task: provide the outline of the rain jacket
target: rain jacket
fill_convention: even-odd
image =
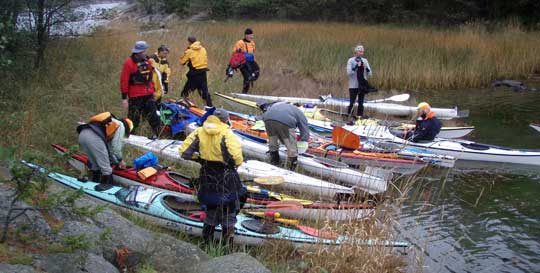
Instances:
[[[348,80],[349,85],[349,88],[359,88],[359,83],[357,75],[358,71],[357,70],[357,64],[356,57],[353,57],[348,60],[346,69],[349,81]],[[364,64],[364,73],[363,75],[365,80],[372,76],[372,72],[371,68],[367,59],[362,57],[362,61]]]
[[[277,102],[269,106],[269,107],[263,115],[263,119],[265,122],[271,120],[279,122],[291,128],[298,128],[300,132],[301,141],[308,141],[310,134],[308,123],[306,118],[302,111],[295,106],[284,102]]]
[[[180,60],[181,65],[188,64],[190,70],[187,74],[196,74],[200,72],[207,71],[208,69],[208,61],[206,49],[201,45],[200,41],[196,41],[189,46],[184,53]]]
[[[245,53],[255,53],[256,46],[254,41],[247,41],[246,39],[242,39],[238,41],[237,41],[234,46],[233,49],[233,53],[238,51],[240,48],[240,52]]]
[[[155,93],[155,89],[153,80],[154,74],[152,65],[149,60],[145,60],[137,62],[133,56],[129,56],[124,62],[121,74],[120,83],[120,89],[123,99],[144,96],[152,95]],[[146,65],[147,73],[153,74],[149,76],[149,80],[145,82],[134,80],[135,77],[139,71],[139,66],[142,64]]]
[[[240,143],[226,124],[221,122],[217,117],[212,115],[207,118],[202,127],[198,128],[188,136],[179,149],[182,158],[187,159],[197,159],[196,151],[199,153],[198,160],[201,164],[199,179],[198,198],[201,203],[210,206],[233,204],[237,203],[245,193],[245,189],[235,168],[243,163],[243,158]]]
[[[153,54],[148,57],[152,60],[152,65],[158,69],[158,70],[161,74],[163,83],[169,83],[170,76],[171,74],[171,70],[167,58],[160,58],[157,52]]]

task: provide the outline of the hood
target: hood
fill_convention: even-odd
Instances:
[[[204,123],[202,127],[205,132],[209,135],[214,135],[218,134],[223,131],[228,129],[229,127],[228,125],[222,122],[216,116],[210,115]]]
[[[426,116],[426,120],[431,119],[436,116],[435,112],[428,112]]]
[[[199,50],[203,47],[202,46],[200,42],[201,41],[197,41],[195,42],[189,46],[190,49],[195,50]]]

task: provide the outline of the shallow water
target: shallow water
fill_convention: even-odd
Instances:
[[[507,165],[501,166],[494,164],[480,169],[470,170],[470,165],[466,163],[457,168],[448,172],[448,179],[433,179],[435,173],[426,173],[415,189],[413,196],[400,210],[398,214],[402,236],[423,252],[422,258],[425,272],[540,272],[540,167],[523,168]],[[540,149],[540,134],[527,125],[533,121],[540,121],[540,92],[516,93],[507,89],[465,90],[436,92],[426,92],[413,94],[412,102],[425,100],[438,107],[451,107],[457,104],[462,109],[470,109],[470,117],[463,121],[467,124],[476,126],[475,132],[467,138],[479,142],[517,148]]]

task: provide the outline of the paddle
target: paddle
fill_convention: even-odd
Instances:
[[[261,185],[279,185],[284,183],[284,178],[281,176],[268,176],[264,177],[257,177],[253,179],[253,183],[254,182]]]
[[[261,218],[267,218],[271,219],[276,222],[294,226],[306,234],[316,237],[324,238],[329,239],[337,239],[338,234],[329,231],[325,231],[314,228],[308,226],[300,225],[298,220],[280,218],[281,216],[279,212],[266,211],[262,212],[250,212],[246,212],[250,215]]]
[[[410,94],[405,93],[405,94],[394,95],[394,96],[387,98],[374,100],[368,101],[365,102],[371,103],[375,103],[388,101],[401,102],[408,100],[410,98]]]
[[[275,192],[266,190],[267,189],[261,189],[257,187],[247,186],[246,187],[248,191],[249,192],[254,193],[270,197],[276,199],[280,201],[285,201],[298,202],[303,205],[309,205],[313,204],[313,201],[296,198],[288,195]]]

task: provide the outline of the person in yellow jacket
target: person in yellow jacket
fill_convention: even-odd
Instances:
[[[247,28],[244,32],[244,38],[237,41],[233,47],[233,52],[240,52],[245,53],[252,54],[254,60],[254,56],[256,48],[253,31],[251,28]],[[242,93],[248,93],[250,86],[251,81],[250,80],[250,72],[247,66],[243,64],[240,68],[243,78],[243,86]],[[248,58],[248,56],[245,57]]]
[[[210,95],[208,91],[207,81],[208,61],[206,49],[201,45],[200,41],[197,41],[196,37],[190,36],[188,40],[189,45],[180,59],[180,65],[188,65],[189,69],[188,73],[186,74],[187,80],[182,91],[181,95],[186,98],[188,97],[190,92],[197,89],[200,95],[206,102],[207,106],[212,107],[212,103]]]
[[[209,116],[202,126],[190,134],[179,148],[179,152],[184,159],[198,161],[201,165],[198,189],[198,199],[206,208],[206,216],[204,220],[203,233],[204,242],[208,244],[213,238],[215,227],[220,223],[222,228],[221,243],[232,247],[236,216],[240,209],[240,200],[245,197],[246,189],[242,184],[236,169],[243,161],[241,145],[228,126],[229,114],[225,109],[217,109],[213,114]]]
[[[154,86],[162,88],[158,91],[156,87],[156,100],[159,104],[162,96],[167,94],[169,90],[169,81],[171,73],[171,70],[168,62],[167,57],[169,53],[169,47],[165,45],[161,45],[156,52],[148,56],[151,62],[153,67],[159,72],[159,75],[156,75],[157,78],[161,77],[160,81],[156,84],[156,79],[154,79]],[[159,82],[161,83],[161,87],[159,83]]]

